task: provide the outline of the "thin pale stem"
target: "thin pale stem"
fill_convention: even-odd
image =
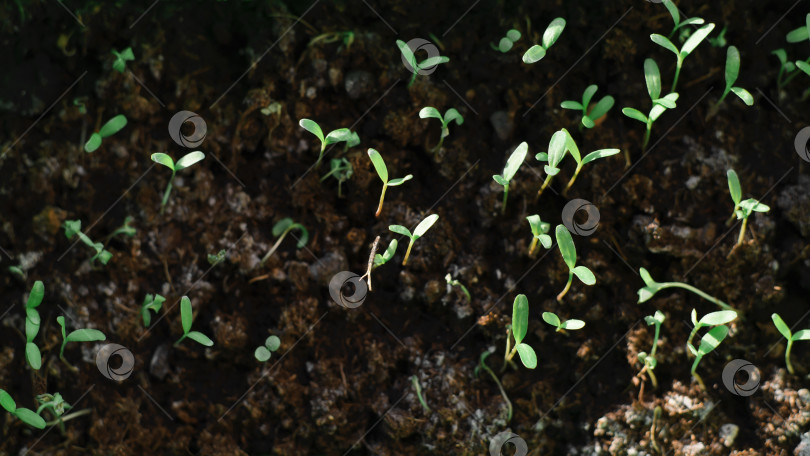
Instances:
[[[91,413],[93,409],[85,409],[68,414],[49,422],[46,422],[46,426],[51,426],[59,423],[63,423],[72,419],[87,415]]]
[[[682,59],[679,54],[677,62],[675,75],[674,77],[672,86],[671,91],[673,94],[676,90],[677,82],[678,82],[679,74],[681,70],[683,59]]]
[[[739,235],[737,241],[737,246],[741,245],[743,241],[744,235],[747,225],[748,217],[744,217],[743,221]]]
[[[496,375],[494,373],[483,361],[480,366],[487,372],[488,372],[493,379],[496,383],[500,391],[502,396],[506,402],[508,409],[508,413],[507,422],[511,421],[511,419],[513,414],[513,410],[511,402],[508,397]]]
[[[698,382],[699,385],[701,389],[706,390],[706,388],[704,383],[701,377],[696,371],[699,362],[702,358],[703,357],[699,355],[695,360],[692,367],[691,372],[693,376]]]
[[[790,374],[794,374],[794,370],[792,365],[790,361],[790,354],[793,342],[793,340],[792,339],[788,339],[787,344],[785,355],[785,360],[788,371]]]
[[[687,346],[691,345],[693,339],[697,332],[700,328],[700,325],[695,325],[690,333],[688,338],[687,341]],[[688,358],[690,354],[692,352],[687,349],[687,356]]]
[[[709,301],[714,303],[721,307],[724,310],[735,310],[734,308],[722,301],[705,293],[702,291],[690,285],[678,282],[662,282],[658,284],[660,289],[670,288],[672,287],[685,289],[694,293]]]
[[[536,237],[535,236],[532,240],[532,241],[529,248],[528,254],[530,257],[533,256],[534,252],[536,249],[538,242],[538,238]]]
[[[414,243],[414,239],[412,238],[411,238],[404,258],[402,264],[404,266],[406,265],[411,251],[412,247]]]
[[[187,336],[187,334],[183,334],[180,339],[177,340],[174,344],[175,347],[179,346],[179,345]]]
[[[173,185],[173,181],[175,177],[176,172],[177,171],[173,170],[172,175],[168,183],[162,199],[161,208],[161,214],[163,214],[166,205]]]
[[[581,162],[577,165],[575,172],[565,188],[562,193],[563,197],[567,195],[569,189],[571,188],[583,166]]]
[[[573,272],[569,272],[569,276],[568,281],[564,289],[557,297],[557,301],[561,301],[564,296],[566,295],[570,288],[573,280]]]
[[[505,214],[507,201],[509,185],[508,184],[504,186],[504,193],[502,205],[502,214]]]
[[[642,152],[643,154],[646,150],[647,146],[648,145],[651,133],[652,121],[648,121],[643,143],[642,146]]]
[[[319,168],[323,157],[326,145],[325,142],[322,141],[322,145],[319,154],[319,156],[314,167]]]
[[[290,231],[292,227],[290,227],[285,230],[281,235],[276,242],[272,247],[268,253],[264,256],[260,262],[260,265],[264,265],[264,264],[269,258],[277,249],[278,248],[288,232]]]
[[[379,217],[381,213],[383,205],[384,199],[388,184],[387,183],[387,182],[383,184],[383,186],[379,203],[377,210],[375,214],[375,217]]]
[[[541,196],[541,195],[550,182],[553,177],[553,175],[548,175],[544,181],[543,185],[541,187],[538,192],[536,196],[536,198]]]

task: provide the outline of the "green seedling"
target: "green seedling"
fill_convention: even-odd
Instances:
[[[299,250],[304,247],[308,241],[309,235],[308,231],[303,225],[296,223],[290,218],[283,218],[273,226],[272,231],[273,236],[277,236],[278,238],[276,242],[262,259],[259,265],[263,265],[277,249],[285,237],[289,233],[294,229],[298,229],[300,236],[296,245]]]
[[[808,13],[805,18],[805,26],[800,27],[789,32],[786,36],[786,41],[789,43],[799,43],[805,41],[810,40],[810,13]]]
[[[117,235],[121,234],[125,236],[133,237],[136,233],[136,228],[132,227],[131,224],[134,219],[132,216],[126,216],[124,221],[122,225],[116,229],[105,238],[105,241],[109,240]]]
[[[330,159],[330,171],[319,180],[322,182],[331,176],[338,181],[338,197],[342,199],[342,184],[350,179],[353,174],[353,167],[349,161],[346,158]]]
[[[506,349],[502,371],[505,369],[507,363],[511,362],[515,354],[518,354],[524,366],[530,369],[536,368],[537,364],[537,357],[533,348],[527,344],[522,342],[526,335],[528,327],[529,309],[528,299],[525,295],[521,294],[515,298],[513,305],[512,325],[507,331],[507,340]],[[510,348],[510,332],[514,340],[514,347]]]
[[[78,236],[81,242],[95,250],[96,254],[91,259],[91,263],[97,259],[103,264],[106,265],[108,261],[112,258],[112,253],[104,249],[103,243],[99,242],[95,243],[90,240],[90,238],[81,231],[81,220],[66,220],[63,225],[66,238],[71,239],[74,235]]]
[[[455,121],[456,125],[463,125],[464,119],[458,111],[454,108],[449,108],[443,117],[436,108],[430,107],[423,107],[419,113],[419,117],[423,119],[430,118],[437,118],[441,123],[441,133],[439,141],[435,147],[430,151],[438,151],[442,146],[444,138],[449,135],[449,125]]]
[[[381,254],[375,254],[373,261],[372,270],[385,264],[393,258],[395,254],[398,247],[398,241],[394,238],[390,243],[386,250]]]
[[[415,390],[418,398],[422,406],[425,413],[431,413],[431,409],[427,404],[423,396],[422,391],[421,385],[416,375],[414,375],[410,378]]]
[[[126,61],[134,61],[134,55],[131,47],[128,47],[119,52],[115,50],[110,51],[114,56],[115,54],[115,59],[112,65],[113,69],[121,73],[125,72],[126,66]]]
[[[710,111],[707,117],[711,117],[716,113],[719,106],[728,94],[732,92],[736,95],[748,106],[752,106],[754,102],[752,95],[744,88],[733,86],[737,79],[739,74],[740,60],[739,52],[735,46],[730,46],[727,50],[727,56],[725,68],[725,90],[720,98]]]
[[[18,266],[10,266],[7,268],[8,272],[18,277],[18,278],[24,282],[27,280],[27,274],[23,270],[20,265]]]
[[[731,306],[716,298],[707,294],[700,290],[690,285],[679,282],[658,282],[654,281],[648,271],[643,267],[639,269],[639,274],[646,285],[637,291],[639,297],[638,304],[643,303],[650,299],[658,292],[667,288],[681,288],[690,291],[707,300],[716,304],[725,310],[734,310]]]
[[[402,264],[404,266],[406,265],[412,248],[416,240],[423,236],[432,225],[438,220],[439,216],[438,214],[431,214],[419,223],[412,234],[406,227],[399,225],[389,225],[389,231],[409,237],[410,241],[404,258]]]
[[[0,406],[8,412],[29,426],[39,429],[43,429],[47,426],[45,420],[34,411],[23,407],[18,408],[15,401],[13,399],[5,390],[0,389]]]
[[[491,355],[491,352],[486,351],[481,354],[479,361],[479,365],[474,370],[474,374],[477,378],[481,368],[488,373],[498,386],[499,390],[507,405],[507,417],[506,422],[508,423],[511,419],[513,415],[513,409],[512,404],[500,381],[496,375],[486,363],[486,359]]]
[[[588,154],[583,158],[580,153],[578,147],[570,134],[566,130],[566,149],[575,160],[578,163],[574,173],[562,193],[563,196],[567,195],[568,190],[570,189],[584,165],[601,158],[605,158],[620,153],[620,149],[602,149],[594,151]]]
[[[731,197],[735,205],[733,211],[733,215],[739,220],[743,220],[741,230],[735,248],[742,243],[747,225],[748,219],[753,212],[768,212],[770,207],[751,198],[742,201],[742,192],[738,176],[733,169],[729,169],[727,173],[729,189]]]
[[[64,400],[59,392],[52,394],[41,394],[36,397],[37,401],[42,405],[36,410],[36,415],[41,416],[45,410],[49,410],[55,419],[44,424],[47,426],[59,425],[62,435],[65,435],[64,423],[72,419],[92,413],[92,409],[86,409],[70,413],[66,415],[64,413],[73,407]]]
[[[465,296],[469,304],[471,301],[471,295],[467,287],[463,285],[460,281],[456,279],[452,279],[451,273],[447,273],[445,277],[447,284],[447,293],[449,293],[452,287],[459,287]]]
[[[32,369],[37,370],[41,369],[41,353],[37,345],[33,342],[39,331],[41,324],[41,319],[40,315],[36,309],[41,303],[44,297],[44,285],[42,281],[36,281],[31,290],[25,306],[26,315],[25,324],[25,333],[26,339],[25,354],[26,360]]]
[[[566,143],[566,138],[568,134],[567,130],[563,128],[552,135],[547,152],[541,152],[535,155],[536,160],[548,162],[543,166],[547,176],[537,194],[535,198],[539,198],[545,189],[550,183],[553,178],[560,172],[559,165],[567,152]]]
[[[504,193],[502,205],[502,214],[504,214],[506,209],[509,186],[510,181],[511,181],[524,161],[528,150],[528,145],[526,142],[522,142],[512,153],[508,159],[503,171],[502,175],[493,175],[494,181],[504,187]]]
[[[657,380],[653,372],[657,364],[656,354],[660,333],[660,328],[665,319],[665,315],[660,311],[657,310],[654,315],[644,317],[646,324],[655,326],[653,343],[650,353],[642,352],[638,353],[638,358],[644,366],[638,375],[641,375],[647,373],[654,388],[657,388]]]
[[[318,138],[321,144],[318,159],[315,166],[319,167],[323,157],[327,145],[341,142],[345,142],[346,149],[360,144],[360,139],[356,132],[352,132],[347,128],[342,128],[332,131],[325,136],[320,126],[312,120],[304,118],[299,121],[300,126]]]
[[[405,60],[407,61],[411,68],[412,76],[407,87],[411,87],[420,71],[427,70],[440,64],[449,62],[449,57],[437,55],[437,56],[429,57],[421,62],[417,62],[415,54],[405,42],[401,40],[396,40],[396,44]]]
[[[685,26],[690,25],[701,25],[705,23],[704,19],[697,17],[688,18],[683,21],[680,20],[680,13],[676,5],[670,0],[663,0],[664,5],[667,9],[671,15],[674,23],[674,27],[668,36],[671,38],[675,33],[678,30]]]
[[[77,109],[81,115],[86,115],[87,111],[85,103],[86,103],[87,99],[87,97],[77,97],[72,100],[72,103]]]
[[[727,41],[725,37],[727,30],[727,26],[724,26],[719,33],[716,38],[709,38],[708,41],[711,46],[718,48],[722,48],[727,45]]]
[[[691,374],[698,382],[702,390],[706,389],[705,385],[701,377],[697,374],[696,370],[699,363],[705,355],[717,348],[727,335],[729,330],[727,326],[721,325],[713,328],[706,333],[701,339],[700,346],[696,349],[690,345],[689,347],[691,352],[695,355],[695,359],[691,368]]]
[[[169,180],[161,202],[161,215],[163,213],[171,191],[175,177],[177,171],[183,170],[204,159],[205,155],[200,151],[194,151],[182,157],[175,163],[171,157],[164,153],[155,153],[151,155],[151,159],[156,163],[163,165],[170,169],[172,172],[171,178]]]
[[[570,288],[575,274],[585,285],[591,286],[595,284],[596,279],[592,271],[585,266],[576,266],[576,251],[574,243],[570,233],[564,225],[558,225],[555,230],[556,239],[560,252],[565,263],[569,269],[569,275],[567,283],[563,291],[556,297],[557,301],[561,301]]]
[[[274,335],[270,335],[265,341],[263,346],[260,346],[255,349],[254,356],[259,362],[264,362],[268,361],[271,357],[272,353],[278,350],[281,343],[280,338]]]
[[[598,86],[594,84],[587,87],[583,94],[581,103],[576,101],[568,100],[562,102],[560,107],[567,109],[578,110],[582,113],[581,125],[589,129],[595,127],[595,121],[602,117],[611,109],[615,102],[614,98],[609,95],[604,96],[592,107],[590,107],[591,99],[598,89]]]
[[[221,249],[218,253],[211,253],[207,254],[207,260],[212,267],[222,262],[226,259],[226,255],[227,253],[225,249]]]
[[[127,118],[123,115],[117,115],[105,123],[98,132],[93,132],[84,146],[85,152],[90,153],[95,151],[101,146],[103,138],[106,138],[116,133],[125,127],[127,123]]]
[[[193,320],[192,306],[190,300],[187,296],[183,296],[180,303],[181,317],[181,322],[183,331],[183,335],[173,344],[176,348],[184,339],[188,338],[197,342],[202,345],[209,347],[213,346],[214,342],[208,337],[202,333],[197,331],[191,331],[191,328]]]
[[[691,344],[694,337],[701,328],[724,325],[736,319],[738,314],[732,310],[725,310],[708,313],[699,320],[697,318],[697,314],[694,308],[691,313],[691,319],[693,326],[693,328],[687,340],[686,345],[689,350],[692,354],[695,354],[695,347]]]
[[[147,294],[142,304],[141,312],[143,320],[144,327],[148,327],[151,323],[151,315],[150,311],[158,314],[161,309],[165,299],[162,295],[156,294]]]
[[[777,77],[777,86],[780,91],[798,74],[796,64],[788,60],[787,54],[785,50],[780,48],[771,52],[774,55],[780,60],[780,66]]]
[[[775,326],[787,341],[787,345],[785,353],[785,360],[788,371],[791,375],[795,373],[792,365],[790,361],[790,354],[793,343],[800,340],[810,340],[810,329],[806,329],[798,331],[795,333],[791,333],[791,330],[777,313],[773,313],[771,317]]]
[[[645,79],[648,92],[653,104],[648,116],[646,116],[636,109],[628,107],[622,108],[622,113],[629,118],[640,121],[646,125],[646,129],[644,139],[642,145],[642,153],[646,150],[650,137],[652,125],[667,109],[675,109],[679,93],[671,93],[661,98],[661,81],[659,68],[655,61],[651,59],[645,59],[644,65]],[[625,156],[628,168],[631,162],[630,160],[629,151],[625,150]]]
[[[346,31],[328,32],[319,35],[310,40],[307,46],[308,47],[315,45],[313,44],[322,43],[326,44],[336,42],[340,40],[348,52],[355,39],[355,33],[350,30]]]
[[[86,328],[74,330],[70,334],[66,334],[65,321],[64,316],[58,316],[57,321],[61,329],[63,340],[60,349],[59,358],[69,367],[74,371],[78,370],[67,361],[64,357],[64,350],[68,342],[93,342],[106,340],[106,336],[99,330]]]
[[[658,34],[652,34],[650,37],[653,42],[676,54],[676,70],[672,85],[671,91],[675,92],[679,76],[684,59],[697,48],[696,47],[711,33],[715,26],[713,23],[709,23],[692,33],[683,45],[680,50],[666,37]]]
[[[523,62],[527,64],[532,64],[544,58],[548,50],[557,40],[559,38],[565,27],[566,23],[565,19],[558,17],[553,20],[546,29],[543,34],[541,44],[536,44],[530,47],[524,54],[522,58]]]
[[[555,314],[551,312],[543,312],[542,317],[544,321],[550,325],[555,327],[557,332],[563,332],[567,330],[577,330],[582,328],[585,326],[585,322],[581,320],[575,319],[571,319],[563,321]]]
[[[547,234],[550,230],[550,223],[542,222],[539,215],[536,214],[526,217],[529,223],[532,234],[532,240],[528,252],[529,256],[533,256],[539,241],[545,249],[550,249],[552,245],[552,240],[551,236]]]
[[[389,180],[387,167],[382,157],[376,149],[369,148],[367,152],[370,159],[375,169],[383,184],[381,195],[375,217],[378,217],[381,213],[387,188],[401,185],[405,182],[413,178],[413,174],[409,174],[402,178],[398,178]]]
[[[260,111],[263,115],[268,116],[274,115],[279,118],[283,107],[281,103],[276,102],[272,102],[265,107],[260,109]]]
[[[490,42],[491,47],[496,50],[500,51],[502,53],[506,53],[511,50],[515,42],[517,42],[522,36],[521,32],[515,29],[510,29],[506,34],[506,36],[501,38],[497,46]]]

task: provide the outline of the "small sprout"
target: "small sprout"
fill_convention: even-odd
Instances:
[[[171,169],[172,173],[164,193],[161,203],[161,215],[169,198],[176,172],[189,167],[204,159],[205,155],[200,151],[194,151],[182,157],[175,164],[171,157],[164,153],[155,153],[151,155],[152,161],[165,166]]]
[[[546,54],[548,50],[557,40],[565,28],[566,23],[565,19],[559,17],[554,19],[544,31],[541,44],[536,44],[530,47],[524,54],[522,59],[524,63],[529,64],[535,63],[543,58]]]
[[[65,324],[65,320],[64,316],[58,316],[57,321],[61,329],[63,339],[60,350],[59,357],[65,364],[73,370],[76,371],[78,370],[68,362],[63,356],[65,347],[68,342],[89,342],[102,341],[106,340],[106,336],[99,330],[86,328],[74,330],[70,334],[66,334]]]
[[[550,230],[550,224],[541,220],[539,215],[536,214],[526,217],[529,223],[533,238],[529,248],[528,256],[532,256],[537,247],[538,241],[539,241],[545,249],[550,249],[552,245],[552,240],[551,236],[547,234]]]
[[[317,123],[309,119],[304,118],[299,121],[299,125],[306,130],[314,135],[320,140],[321,146],[318,159],[315,166],[319,167],[321,162],[327,145],[342,142],[346,142],[346,149],[356,146],[360,143],[360,139],[356,132],[352,132],[347,128],[341,128],[330,132],[328,135],[324,136],[322,129]]]
[[[423,396],[422,391],[421,385],[416,375],[411,376],[411,381],[417,394],[418,399],[422,406],[425,413],[431,413],[431,409],[427,404]]]
[[[212,267],[224,261],[226,257],[226,249],[221,249],[220,251],[214,254],[207,254],[207,260]]]
[[[24,282],[27,278],[27,274],[22,270],[21,265],[19,266],[9,266],[7,269],[10,273],[15,275]]]
[[[70,239],[76,234],[82,242],[96,251],[96,254],[91,259],[91,263],[97,259],[102,263],[106,265],[108,261],[112,258],[112,253],[104,249],[104,245],[101,242],[93,243],[90,238],[81,231],[81,220],[66,220],[63,225],[66,237]]]
[[[657,365],[657,360],[655,356],[660,334],[660,328],[665,319],[665,315],[660,311],[657,310],[654,315],[644,317],[646,324],[655,326],[653,343],[650,353],[642,352],[638,353],[638,359],[643,363],[644,367],[639,373],[640,375],[646,372],[650,378],[653,388],[657,388],[657,380],[653,372],[653,371]]]
[[[479,364],[474,370],[474,374],[477,378],[481,368],[488,373],[498,386],[499,390],[507,405],[507,413],[506,422],[508,423],[511,419],[513,415],[513,407],[510,400],[497,376],[486,363],[486,359],[491,355],[491,351],[485,351],[480,355]]]
[[[658,292],[667,288],[681,288],[690,291],[707,300],[716,304],[725,310],[734,310],[732,307],[720,300],[711,296],[692,286],[681,282],[658,282],[654,281],[648,271],[643,267],[639,269],[639,274],[646,285],[637,291],[639,297],[638,304],[643,303],[650,299]]]
[[[125,236],[133,237],[136,233],[136,228],[132,227],[131,224],[134,219],[132,216],[126,216],[124,221],[122,225],[116,229],[105,238],[105,240],[109,240],[119,234],[123,234]]]
[[[389,230],[395,233],[407,236],[410,240],[402,265],[406,266],[410,253],[415,241],[424,235],[428,231],[440,216],[437,214],[432,214],[419,223],[412,234],[406,227],[399,225],[390,225]]]
[[[711,33],[715,26],[712,22],[705,25],[690,35],[679,51],[668,38],[658,34],[652,34],[650,37],[653,42],[676,54],[676,70],[671,89],[672,93],[676,90],[678,79],[684,59]]]
[[[427,70],[440,64],[449,62],[449,57],[437,55],[437,56],[429,57],[421,62],[417,63],[415,55],[406,42],[400,40],[396,40],[396,44],[402,55],[409,64],[413,73],[409,83],[408,87],[412,86],[420,70]]]
[[[727,45],[727,41],[725,37],[727,30],[727,26],[724,26],[722,30],[719,33],[717,37],[713,38],[709,38],[708,41],[712,47],[722,48]]]
[[[710,111],[708,117],[711,117],[717,110],[722,102],[729,92],[732,92],[736,95],[748,106],[752,106],[754,102],[752,95],[744,88],[732,86],[738,77],[740,64],[740,57],[739,52],[735,46],[729,46],[727,53],[727,58],[725,68],[725,78],[726,86],[724,92],[720,98]]]
[[[799,43],[805,41],[810,40],[810,13],[808,13],[805,18],[805,26],[800,27],[789,32],[786,36],[786,41],[789,43]]]
[[[388,171],[385,163],[382,157],[376,149],[369,148],[367,152],[370,159],[378,175],[383,182],[383,185],[381,195],[375,217],[379,216],[382,210],[385,194],[388,187],[398,186],[413,178],[413,174],[409,174],[402,178],[398,178],[389,180]]]
[[[114,56],[115,54],[115,59],[112,65],[113,69],[119,72],[119,73],[123,73],[126,68],[126,61],[134,61],[134,55],[131,46],[119,52],[115,50],[110,51]]]
[[[257,347],[254,353],[254,357],[260,362],[266,362],[271,358],[271,354],[279,349],[281,343],[280,338],[274,335],[270,335],[265,341],[264,345]]]
[[[594,127],[596,121],[607,113],[611,109],[615,102],[614,98],[608,94],[602,98],[591,108],[590,103],[591,99],[598,89],[598,86],[594,84],[587,87],[583,94],[581,103],[576,101],[568,100],[561,102],[561,108],[581,111],[582,114],[581,125],[589,129]]]
[[[396,252],[398,245],[398,241],[394,238],[390,243],[388,247],[383,254],[374,254],[373,264],[372,268],[375,269],[383,265],[392,259]]]
[[[721,325],[713,328],[702,337],[699,347],[695,349],[691,346],[689,347],[691,352],[696,356],[691,369],[691,373],[698,382],[701,388],[705,390],[705,385],[701,377],[697,374],[696,370],[699,363],[705,355],[717,348],[727,335],[729,330],[727,326]]]
[[[471,295],[468,290],[466,286],[463,285],[460,281],[456,279],[452,279],[450,272],[445,277],[447,284],[447,293],[449,293],[452,287],[459,287],[464,294],[469,304],[471,301]]]
[[[85,152],[90,153],[95,151],[101,146],[103,138],[106,138],[116,133],[125,127],[127,123],[127,118],[123,115],[117,115],[105,123],[98,132],[93,132],[84,146]]]
[[[791,333],[791,330],[777,313],[773,313],[771,317],[775,326],[787,341],[787,345],[785,353],[785,360],[787,368],[790,374],[794,374],[794,370],[790,360],[790,354],[793,342],[800,340],[810,340],[810,329],[806,329],[798,331],[795,333]]]
[[[299,232],[300,236],[296,245],[299,250],[304,247],[308,241],[309,235],[308,231],[303,225],[296,223],[290,218],[283,218],[273,226],[272,231],[273,236],[277,236],[278,238],[276,242],[262,259],[259,265],[263,265],[277,249],[287,234],[296,228]]]
[[[557,301],[561,301],[570,288],[575,274],[585,285],[595,285],[596,279],[592,271],[585,266],[576,266],[576,251],[574,243],[570,233],[564,225],[558,225],[555,230],[556,237],[558,246],[563,259],[569,269],[569,275],[567,283],[563,291],[556,297]]]
[[[526,295],[520,294],[515,299],[513,305],[512,325],[507,334],[507,345],[504,366],[513,359],[515,353],[519,354],[520,359],[524,366],[530,369],[536,368],[537,364],[537,357],[533,348],[527,344],[522,342],[526,335],[528,327],[529,307],[528,301]],[[510,344],[509,331],[514,338],[515,346],[510,350]]]
[[[676,5],[670,0],[663,0],[664,5],[667,9],[671,15],[674,23],[674,26],[672,30],[669,35],[670,39],[674,35],[677,30],[685,26],[690,25],[701,25],[705,22],[703,18],[696,17],[688,18],[681,22],[680,19],[680,13]]]
[[[184,339],[188,338],[193,340],[204,346],[209,347],[213,346],[215,344],[212,340],[202,333],[197,331],[191,331],[191,327],[193,318],[192,308],[190,300],[187,296],[182,296],[180,305],[181,315],[181,321],[183,332],[183,336],[174,343],[175,347],[179,345]]]
[[[264,108],[261,108],[260,111],[263,115],[268,116],[273,115],[280,116],[283,106],[277,102],[273,102]]]
[[[505,213],[510,182],[524,161],[528,150],[528,145],[526,142],[522,142],[512,153],[508,159],[503,171],[503,175],[494,175],[493,178],[496,182],[504,187],[504,193],[502,207],[502,214]]]
[[[780,66],[777,77],[777,86],[780,91],[786,86],[788,82],[794,78],[798,74],[796,71],[797,67],[794,63],[789,61],[785,49],[778,49],[770,52],[778,58],[780,62]],[[788,76],[784,80],[783,76]]]
[[[601,158],[612,156],[620,153],[620,149],[602,149],[591,152],[582,158],[577,145],[571,136],[566,130],[566,149],[577,162],[577,166],[574,173],[562,193],[564,197],[573,184],[584,165]]]
[[[581,320],[573,319],[562,321],[560,319],[557,315],[551,312],[543,312],[542,317],[545,322],[551,325],[556,327],[556,332],[563,332],[566,330],[577,330],[582,328],[585,326],[585,322]]]
[[[626,107],[622,109],[622,113],[629,118],[639,121],[646,124],[646,130],[642,146],[642,152],[645,150],[649,142],[652,125],[667,109],[675,109],[679,93],[672,93],[660,98],[661,90],[661,85],[660,72],[658,66],[654,60],[650,59],[646,59],[644,63],[645,78],[648,92],[653,104],[648,116],[633,108]],[[629,151],[625,150],[625,156],[628,167],[630,164]]]
[[[506,34],[506,36],[501,38],[497,46],[491,43],[490,44],[492,48],[501,52],[502,53],[506,53],[511,50],[515,42],[519,40],[522,36],[521,32],[515,29],[510,29]]]
[[[693,328],[687,340],[686,345],[690,352],[694,355],[696,350],[692,344],[692,340],[699,330],[704,327],[709,327],[723,325],[729,323],[737,318],[737,313],[732,310],[725,310],[708,313],[699,320],[697,318],[697,314],[694,308],[691,313],[691,319],[693,326]]]
[[[37,345],[33,342],[40,329],[41,323],[40,315],[36,309],[41,303],[44,297],[44,285],[42,281],[36,281],[31,290],[25,306],[26,315],[25,322],[25,334],[26,338],[25,357],[29,365],[35,370],[41,369],[41,354]]]
[[[350,179],[353,174],[353,167],[349,161],[346,158],[330,159],[330,171],[319,180],[322,182],[331,176],[338,181],[338,198],[342,198],[342,184]]]
[[[65,414],[63,413],[73,407],[63,399],[59,392],[52,394],[41,394],[36,397],[37,401],[41,404],[36,412],[39,416],[46,409],[50,409],[54,416],[58,418]]]
[[[537,194],[537,197],[539,197],[555,175],[560,172],[559,165],[567,151],[567,136],[570,136],[565,128],[552,134],[547,152],[540,152],[534,157],[539,161],[544,161],[549,164],[543,166],[547,176]]]
[[[463,125],[464,119],[458,111],[454,108],[449,108],[443,117],[436,108],[430,107],[423,107],[419,113],[419,117],[423,119],[430,118],[437,118],[441,123],[441,135],[438,143],[431,151],[438,151],[442,146],[444,138],[449,135],[449,126],[454,120],[457,125]]]
[[[733,210],[733,214],[739,220],[743,220],[741,230],[735,248],[742,244],[747,225],[748,219],[753,212],[768,212],[770,207],[751,198],[745,200],[741,200],[742,194],[739,178],[733,169],[729,169],[727,173],[729,189],[731,197],[735,205]]]
[[[35,412],[29,409],[16,406],[16,403],[10,395],[4,390],[0,389],[0,406],[12,415],[19,419],[24,423],[32,427],[39,429],[43,429],[47,426],[45,420]]]
[[[143,320],[144,327],[148,327],[151,323],[151,315],[150,311],[156,314],[160,311],[165,300],[164,296],[157,294],[153,295],[151,294],[147,294],[142,304],[141,312]]]
[[[81,115],[85,115],[87,112],[85,102],[87,101],[87,97],[77,97],[72,100],[72,104],[76,107]]]

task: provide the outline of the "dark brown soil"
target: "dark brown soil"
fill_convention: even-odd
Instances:
[[[810,344],[796,343],[791,353],[795,376],[785,370],[784,342],[769,318],[776,311],[795,330],[808,327],[810,207],[806,164],[794,150],[794,138],[805,122],[808,104],[800,99],[810,79],[801,73],[779,94],[775,48],[785,47],[793,60],[806,57],[809,44],[786,44],[785,33],[804,24],[804,5],[764,3],[679,1],[680,10],[716,23],[743,57],[738,85],[755,95],[752,108],[730,94],[715,117],[705,118],[722,91],[726,49],[704,43],[683,63],[677,107],[656,121],[647,153],[642,154],[643,125],[620,114],[624,106],[649,109],[642,64],[648,56],[658,61],[667,91],[676,59],[649,40],[649,33],[668,33],[673,24],[663,5],[641,1],[581,2],[388,2],[363,0],[300,2],[72,2],[8,2],[0,8],[0,55],[7,64],[0,76],[0,306],[0,386],[22,406],[36,409],[35,395],[58,392],[76,409],[92,412],[41,432],[2,412],[0,454],[333,455],[487,454],[493,436],[510,430],[526,441],[530,455],[709,455],[802,454],[810,450]],[[555,300],[569,272],[556,248],[528,257],[530,213],[558,226],[564,205],[575,197],[594,202],[601,218],[593,236],[574,236],[579,260],[598,277],[592,288],[576,281],[562,303]],[[692,379],[685,345],[692,308],[702,316],[718,307],[683,290],[667,290],[637,305],[640,266],[660,281],[686,281],[741,311],[723,344],[699,364],[706,391]],[[440,220],[415,246],[406,267],[401,266],[406,238],[394,259],[373,272],[373,290],[359,309],[343,309],[330,299],[328,281],[339,271],[365,272],[371,243],[379,234],[381,251],[393,238],[392,223],[412,227],[433,212]],[[575,169],[571,158],[539,200],[534,197],[546,174],[535,157],[559,128],[569,128],[583,152],[605,148],[629,150],[635,166],[627,170],[620,155],[586,165],[567,197],[559,193]],[[498,376],[514,408],[512,420],[496,383],[476,367],[482,351],[493,350],[487,364],[499,373],[515,295],[526,294],[530,303],[529,343],[539,355],[537,369],[509,368]],[[95,327],[133,353],[137,364],[130,378],[118,383],[101,376],[93,361],[102,343],[68,343],[65,356],[79,371],[60,363],[58,315],[66,315],[69,328]],[[171,171],[150,161],[150,154],[163,151],[176,159],[190,151],[170,139],[168,120],[181,110],[194,111],[207,123],[203,162],[179,172],[164,214],[159,204]],[[436,42],[451,61],[411,85],[395,41],[420,37]],[[732,251],[740,228],[724,224],[733,209],[724,173],[732,167],[739,173],[744,194],[770,205],[771,212],[752,215],[744,244]],[[43,369],[33,372],[25,361],[24,302],[36,279],[46,284],[38,345],[43,353]],[[558,108],[565,99],[578,99],[590,83],[617,103],[596,128],[580,132],[576,113]],[[93,251],[66,238],[60,224],[76,218],[93,241],[102,241],[129,216],[134,217],[135,237],[115,236],[105,243],[113,258],[106,266],[88,261]],[[302,117],[316,120],[326,131],[351,126],[363,141],[356,148],[330,147],[322,167],[313,169],[320,144],[297,124]],[[749,398],[732,394],[720,378],[726,363],[745,358],[761,371],[761,388]],[[542,61],[526,66],[519,58],[554,17],[566,18],[566,30]],[[636,355],[651,348],[652,332],[642,318],[658,309],[665,313],[654,390]],[[506,214],[501,214],[502,188],[492,181],[513,149],[526,140],[530,155],[511,184]],[[310,241],[300,250],[290,235],[263,267],[258,261],[276,241],[271,227],[286,216],[307,227]],[[393,178],[413,174],[413,180],[388,190],[382,215],[374,217],[381,187],[365,151],[379,149]],[[423,106],[458,109],[464,117],[436,154],[428,151],[439,139],[439,121],[417,117]],[[189,296],[195,313],[194,328],[215,340],[210,349],[186,339],[179,347],[181,296]],[[81,148],[89,135],[115,114],[126,114],[129,124],[90,155]],[[320,180],[334,157],[347,157],[355,172],[339,194],[336,179]],[[587,322],[583,330],[557,333],[540,318],[544,310]],[[168,298],[149,329],[143,327],[139,307],[148,292]],[[513,26],[524,32],[513,51],[503,55],[490,47]],[[266,364],[257,362],[252,353],[273,333],[282,345]],[[135,52],[124,73],[113,71],[111,49]],[[449,272],[470,290],[472,301],[444,281]],[[352,30],[353,42],[310,40]],[[213,267],[206,257],[223,249],[227,260]],[[429,411],[422,407],[411,377],[416,376]],[[735,439],[723,443],[730,423],[740,429]],[[281,108],[277,115],[260,112],[274,102]],[[7,271],[19,265],[26,278]]]

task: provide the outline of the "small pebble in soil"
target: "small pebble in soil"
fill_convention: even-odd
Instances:
[[[357,99],[366,94],[373,88],[374,82],[374,78],[372,74],[366,71],[357,70],[355,71],[351,71],[345,75],[344,87],[349,97],[353,99]]]
[[[150,362],[149,373],[162,381],[170,372],[169,361],[169,344],[162,344],[155,351]]]
[[[797,447],[794,450],[794,456],[810,456],[810,432],[806,432],[801,436],[801,440]]]
[[[504,111],[495,111],[490,117],[490,121],[498,137],[502,140],[507,140],[511,135],[514,128],[514,124],[508,113]]]
[[[731,447],[733,444],[739,432],[739,427],[732,423],[726,423],[721,426],[719,432],[719,436],[723,443],[727,447]]]

